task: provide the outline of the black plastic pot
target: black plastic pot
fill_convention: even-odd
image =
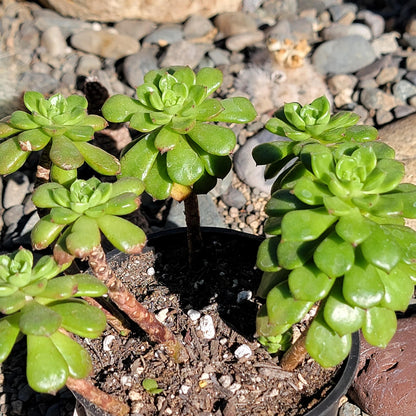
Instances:
[[[341,398],[345,395],[353,380],[358,366],[359,358],[359,332],[352,334],[352,347],[349,355],[337,375],[339,379],[335,386],[320,403],[303,416],[336,416],[338,412],[339,402]],[[207,240],[213,240],[219,237],[223,239],[237,239],[244,238],[244,242],[242,250],[239,254],[241,256],[247,256],[253,260],[254,265],[258,247],[262,239],[261,237],[241,232],[223,228],[206,227],[202,227],[203,238]],[[149,235],[148,240],[148,246],[155,247],[156,251],[160,248],[180,244],[186,244],[186,228],[176,228],[159,232]],[[112,416],[97,407],[78,394],[74,392],[75,397],[84,409],[79,409],[79,416]],[[110,255],[115,254],[119,253],[113,251]],[[83,415],[81,410],[86,411]]]

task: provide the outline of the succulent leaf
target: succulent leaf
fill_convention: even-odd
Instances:
[[[19,314],[14,314],[9,316],[6,316],[0,319],[0,339],[2,340],[0,344],[0,363],[4,362],[4,361],[9,355],[15,343],[20,332],[19,323]]]
[[[49,337],[64,359],[68,367],[69,376],[76,378],[84,378],[88,376],[92,369],[92,361],[90,356],[84,348],[68,336],[57,331]]]
[[[347,334],[340,336],[332,329],[328,325],[321,314],[318,314],[312,322],[307,334],[305,344],[307,350],[311,357],[320,364],[324,368],[332,367],[343,361],[347,356],[351,348],[351,335]]]
[[[46,306],[42,305],[35,301],[31,301],[22,308],[21,315],[19,322],[19,326],[22,333],[28,335],[45,336],[49,336],[59,329],[62,319],[59,314],[58,314]]]
[[[259,247],[257,257],[257,267],[264,271],[269,272],[274,272],[280,270],[279,262],[277,256],[277,248],[280,242],[280,237],[274,237],[263,240]]]
[[[372,345],[385,348],[395,333],[397,328],[397,320],[395,312],[389,309],[383,307],[375,306],[366,310],[364,323],[362,329],[365,340]]]
[[[64,386],[69,374],[68,367],[65,360],[52,341],[49,337],[32,335],[27,336],[27,364],[26,373],[28,382],[31,388],[38,392],[51,394],[55,393]]]
[[[95,338],[100,336],[106,325],[106,319],[104,313],[99,309],[89,305],[86,302],[78,300],[68,300],[59,302],[59,303],[50,305],[49,308],[59,314],[62,318],[62,327],[68,331],[83,337],[90,338]]]
[[[1,143],[0,144],[0,152],[3,156],[0,160],[0,175],[6,175],[16,171],[22,166],[28,157],[30,153],[21,149],[18,137],[13,137]]]
[[[135,254],[140,253],[146,241],[145,233],[137,226],[127,220],[111,215],[105,215],[97,219],[97,222],[100,229],[110,242],[119,250],[131,254]]]

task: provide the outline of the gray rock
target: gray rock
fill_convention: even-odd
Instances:
[[[43,62],[36,62],[32,65],[31,70],[34,72],[46,74],[51,74],[51,71],[52,69],[47,63]]]
[[[403,102],[394,96],[383,91],[377,88],[366,88],[361,91],[360,98],[361,103],[369,110],[374,110],[383,109],[388,111],[397,106],[403,104]]]
[[[59,27],[57,26],[51,26],[43,32],[41,38],[40,45],[45,48],[48,54],[55,57],[60,57],[65,55],[68,51],[67,43]]]
[[[19,85],[20,91],[31,90],[35,89],[43,94],[47,94],[55,92],[58,88],[59,84],[58,80],[50,76],[50,74],[38,73],[30,71],[26,71],[19,75]]]
[[[396,107],[395,107],[393,111],[394,115],[397,119],[402,118],[416,112],[416,108],[412,106],[408,105],[400,105]]]
[[[412,83],[412,84],[416,85],[416,70],[414,70],[406,73],[405,78],[406,79]]]
[[[5,185],[3,199],[3,206],[5,209],[9,208],[13,206],[22,204],[25,199],[26,195],[29,191],[29,187],[30,183],[29,178],[24,174],[20,170],[9,175],[7,182]]]
[[[307,17],[299,17],[301,18],[294,19],[290,21],[290,25],[292,36],[293,34],[294,39],[298,41],[302,39],[305,39],[311,42],[315,41],[317,37],[316,34],[316,28],[318,24],[315,18]]]
[[[157,69],[158,65],[156,55],[158,48],[154,46],[147,46],[149,47],[144,47],[138,52],[127,57],[126,58],[123,63],[123,74],[127,81],[130,86],[134,88],[143,83],[143,78],[146,73],[151,70]]]
[[[217,32],[214,26],[209,19],[203,16],[198,15],[194,15],[189,18],[185,23],[183,28],[184,38],[187,40],[201,39],[205,38],[207,40],[214,37]]]
[[[376,78],[376,81],[378,85],[384,85],[388,83],[393,82],[397,77],[399,73],[399,71],[398,67],[393,66],[389,66],[382,69]]]
[[[239,209],[243,208],[245,205],[247,201],[242,192],[237,189],[233,188],[230,188],[226,193],[221,196],[221,200],[228,206],[231,207],[235,207]]]
[[[347,73],[352,73],[370,64],[375,61],[376,56],[369,42],[360,36],[348,36],[341,38],[325,42],[318,47],[313,54],[312,60],[318,71],[323,74],[334,73],[332,74]]]
[[[381,126],[382,125],[386,124],[392,121],[394,118],[393,114],[389,111],[383,109],[383,108],[376,111],[375,119],[377,124]]]
[[[412,97],[412,96],[416,95],[416,86],[410,82],[406,80],[402,80],[393,85],[393,93],[395,97],[404,102],[406,102],[408,98]]]
[[[209,49],[213,46],[209,44],[198,44],[194,43],[184,40],[180,41],[172,44],[168,47],[165,55],[162,59],[160,63],[160,67],[165,67],[169,66],[176,65],[190,66],[191,68],[195,68]]]
[[[4,226],[8,228],[9,229],[13,229],[14,231],[17,227],[17,225],[21,219],[24,215],[23,206],[21,205],[15,205],[5,210],[3,217]]]
[[[349,402],[347,402],[340,408],[338,412],[338,416],[360,416],[362,415],[361,410],[360,408]]]
[[[250,138],[234,155],[234,169],[240,180],[252,188],[256,188],[269,194],[273,180],[264,180],[264,174],[265,166],[257,166],[252,156],[252,151],[254,147],[260,144],[280,140],[289,140],[287,139],[273,134],[267,130],[262,130],[262,131]]]
[[[319,14],[323,12],[327,7],[326,3],[322,0],[299,0],[297,1],[298,5],[298,12],[301,12],[305,10],[309,10],[311,9],[316,10],[317,14]]]
[[[100,70],[102,65],[100,58],[95,55],[89,54],[87,54],[80,57],[76,70],[77,75],[83,75],[87,76],[96,71]]]
[[[16,47],[20,50],[27,50],[32,51],[39,46],[40,34],[33,21],[26,21],[21,24],[19,31],[16,34],[15,43],[16,41]]]
[[[127,35],[137,40],[139,40],[143,38],[151,33],[155,30],[157,26],[154,22],[142,20],[127,19],[116,23],[114,27],[117,31],[121,34]]]
[[[231,171],[222,179],[218,179],[216,185],[209,193],[212,197],[217,198],[224,194],[228,192],[232,186],[233,172]]]
[[[45,9],[37,9],[33,11],[34,18],[35,16],[34,22],[35,26],[41,31],[45,31],[52,26],[58,26],[60,29],[64,37],[67,38],[73,34],[85,29],[91,29],[92,25],[88,22],[73,18],[63,17],[57,13],[51,10]]]
[[[346,15],[351,13],[355,14],[357,12],[358,8],[359,7],[355,4],[351,3],[347,3],[343,4],[339,4],[333,5],[329,7],[329,11],[334,22],[336,22],[340,20]]]
[[[352,35],[360,36],[367,40],[372,40],[372,35],[371,31],[368,26],[359,23],[355,23],[348,25],[334,23],[330,26],[322,31],[322,36],[324,40],[330,40],[335,39],[346,36],[354,36]]]
[[[249,32],[235,35],[228,37],[225,44],[228,50],[233,51],[240,51],[249,46],[251,46],[259,42],[263,41],[264,35],[262,31],[252,31],[254,32]]]
[[[411,35],[408,33],[404,33],[402,38],[407,44],[409,46],[414,49],[416,49],[416,37],[415,35]]]
[[[264,0],[243,0],[243,7],[242,5],[243,11],[251,13],[254,12],[260,7]]]
[[[409,71],[416,71],[416,54],[410,54],[406,59],[406,69]]]
[[[218,15],[214,20],[214,24],[221,34],[227,37],[249,32],[255,32],[257,29],[257,24],[254,18],[247,14],[242,12],[228,12]]]
[[[398,45],[397,38],[401,36],[396,32],[390,32],[384,34],[377,38],[378,39],[373,40],[371,44],[375,54],[378,56],[380,56],[384,54],[388,54],[393,53],[399,48],[399,43]]]
[[[362,19],[370,28],[374,38],[376,38],[380,36],[384,33],[385,26],[385,22],[383,17],[379,14],[373,12],[369,10],[362,10],[357,13],[357,17],[358,19]]]
[[[211,58],[215,65],[216,66],[224,65],[228,65],[230,62],[230,53],[224,49],[216,48],[208,52],[208,56]]]
[[[116,60],[139,51],[140,45],[137,40],[129,36],[116,33],[109,30],[102,30],[98,31],[90,30],[84,30],[72,35],[70,41],[73,48],[92,54],[101,56],[107,58],[111,58]]]
[[[219,215],[217,208],[213,201],[211,196],[207,195],[198,195],[198,199],[200,216],[201,226],[226,227],[222,216]],[[184,211],[184,206],[183,202],[179,203],[176,201],[174,201],[171,207],[168,215],[166,224],[165,228],[183,227],[186,225]]]
[[[182,40],[183,38],[183,30],[182,25],[176,24],[166,24],[161,26],[157,29],[144,38],[143,45],[152,44],[157,44],[163,47]]]
[[[336,95],[347,88],[349,89],[353,89],[356,85],[358,80],[357,79],[354,75],[338,74],[329,78],[327,81],[330,92],[334,95]]]

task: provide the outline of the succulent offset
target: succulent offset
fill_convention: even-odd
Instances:
[[[120,94],[110,97],[104,105],[102,111],[107,120],[114,122],[129,122],[130,127],[144,133],[127,148],[121,159],[121,176],[134,176],[144,181],[146,191],[156,199],[164,199],[170,196],[178,200],[184,200],[192,190],[197,193],[206,192],[214,187],[218,178],[224,178],[231,168],[230,154],[236,145],[236,137],[232,130],[226,127],[208,122],[244,123],[254,120],[256,113],[252,105],[246,98],[238,97],[223,99],[209,98],[222,84],[222,72],[212,68],[203,68],[196,74],[188,67],[173,67],[164,69],[151,71],[145,75],[143,84],[137,88],[137,100]]]
[[[34,227],[31,234],[32,244],[35,249],[43,249],[47,247],[59,236],[57,243],[54,248],[54,254],[59,263],[65,263],[70,260],[70,256],[81,258],[86,258],[90,252],[101,244],[101,231],[118,250],[129,253],[139,253],[146,242],[145,233],[138,227],[129,221],[119,217],[135,211],[139,207],[140,201],[138,196],[143,192],[143,183],[136,178],[122,178],[113,183],[102,182],[94,177],[87,180],[75,180],[69,188],[54,182],[44,184],[37,188],[32,195],[32,199],[35,205],[40,208],[50,208],[49,214],[43,217]]]
[[[107,125],[106,120],[96,115],[87,115],[86,111],[88,103],[84,97],[75,95],[65,98],[60,94],[56,94],[46,100],[41,93],[34,91],[24,93],[24,103],[30,113],[18,110],[13,113],[8,121],[0,124],[0,138],[9,138],[0,144],[0,151],[2,155],[0,163],[0,174],[9,174],[20,168],[32,151],[38,151],[43,149],[50,143],[49,156],[52,163],[52,174],[57,181],[68,176],[68,170],[73,178],[77,174],[73,172],[85,162],[98,172],[107,175],[116,175],[120,169],[118,160],[100,148],[88,143],[93,137],[94,132],[101,130]]]
[[[98,309],[77,298],[84,296],[96,297],[101,296],[107,292],[106,286],[90,274],[82,274],[58,276],[69,264],[59,266],[51,256],[42,256],[33,267],[33,255],[29,250],[21,249],[12,254],[0,256],[0,311],[3,316],[0,320],[0,362],[4,361],[9,355],[15,343],[25,334],[27,341],[27,377],[30,386],[37,391],[53,393],[64,386],[68,377],[85,378],[92,369],[91,360],[86,350],[62,331],[90,338],[98,337],[105,328],[106,320],[105,315]]]
[[[324,367],[332,366],[342,361],[350,350],[352,332],[362,329],[365,338],[370,344],[385,347],[396,331],[396,311],[406,309],[413,294],[416,277],[416,232],[404,225],[404,218],[416,218],[416,185],[401,184],[404,174],[404,164],[394,160],[394,150],[382,142],[367,141],[369,135],[361,142],[362,137],[348,136],[349,127],[337,126],[344,132],[339,139],[334,138],[330,141],[296,135],[296,139],[304,137],[305,141],[281,141],[258,146],[252,153],[258,163],[269,163],[268,171],[272,177],[278,173],[274,164],[280,163],[289,154],[292,162],[280,171],[273,185],[273,192],[265,210],[269,217],[265,225],[265,231],[269,236],[259,247],[257,265],[265,271],[259,293],[267,299],[258,316],[258,334],[266,338],[283,334],[295,323],[299,322],[316,303],[320,304],[318,312],[307,333],[306,347],[310,355]],[[360,131],[367,130],[375,138],[371,128],[363,127]],[[282,149],[290,149],[286,154]]]

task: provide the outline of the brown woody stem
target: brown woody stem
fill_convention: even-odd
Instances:
[[[129,414],[130,410],[129,406],[123,402],[120,401],[114,397],[102,391],[93,385],[91,381],[84,379],[76,379],[68,377],[66,384],[69,389],[73,391],[78,393],[95,405],[101,409],[102,409],[114,416],[125,416]]]
[[[189,196],[184,200],[185,214],[186,223],[187,229],[188,251],[188,259],[190,267],[194,269],[198,267],[201,263],[202,239],[200,224],[200,218],[198,200],[197,195],[192,191]]]
[[[306,329],[295,342],[291,346],[285,353],[280,361],[280,365],[284,371],[293,371],[297,366],[301,364],[305,357],[307,353],[305,342],[307,333]]]
[[[117,277],[107,262],[105,253],[101,245],[92,250],[88,257],[89,264],[95,276],[101,280],[108,288],[108,294],[111,299],[117,306],[121,310],[125,313],[147,333],[153,341],[163,344],[167,350],[168,354],[178,362],[183,362],[187,357],[184,348],[171,331],[166,326],[159,322],[154,314],[136,300],[135,296],[129,291]]]

